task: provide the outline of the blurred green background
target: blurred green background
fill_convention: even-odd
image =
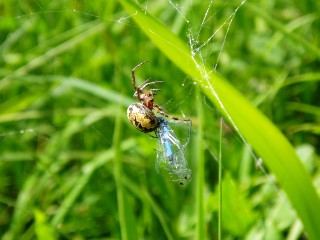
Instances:
[[[221,115],[201,92],[193,81],[168,60],[143,33],[129,15],[117,1],[8,1],[0,3],[0,217],[0,237],[4,239],[219,239],[219,212],[222,216],[220,239],[307,239],[300,221],[274,176],[241,139],[238,133],[226,124],[220,125]],[[319,1],[250,1],[241,5],[241,1],[162,1],[138,1],[139,6],[163,23],[194,49],[202,61],[223,76],[268,117],[285,135],[295,148],[319,192],[320,100],[319,73],[320,5]],[[173,116],[191,118],[193,122],[191,140],[187,149],[187,158],[193,173],[193,182],[182,188],[164,180],[155,173],[156,139],[137,131],[126,118],[127,106],[137,101],[132,96],[134,92],[131,83],[131,69],[144,60],[150,61],[137,71],[138,82],[148,78],[165,81],[155,101]],[[222,157],[222,181],[218,179],[220,153]],[[222,202],[219,204],[219,189],[222,185]]]

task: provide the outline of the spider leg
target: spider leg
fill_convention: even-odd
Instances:
[[[153,107],[153,109],[157,111],[158,113],[168,118],[175,120],[179,120],[179,118],[170,116],[170,115],[165,112],[163,108],[156,104],[154,104]]]
[[[148,62],[148,60],[145,61],[140,63],[136,66],[133,68],[131,72],[132,72],[132,85],[135,90],[137,90],[135,76],[135,71],[144,64]]]
[[[143,86],[146,85],[148,82],[149,84],[150,78],[147,79],[141,83],[138,87],[139,88],[142,90],[147,86]]]
[[[140,88],[136,88],[136,91],[133,96],[135,97],[140,101],[141,101],[140,92],[141,91]]]
[[[153,107],[154,110],[160,114],[175,121],[188,122],[189,125],[191,125],[191,120],[189,119],[181,119],[177,117],[172,116],[166,113],[163,108],[159,106],[156,104],[154,104]]]
[[[140,85],[139,86],[140,90],[142,90],[151,85],[158,84],[158,83],[162,83],[165,81],[157,81],[149,82],[150,79],[148,79],[145,81]]]
[[[153,95],[157,95],[157,92],[161,91],[161,89],[151,89],[149,90],[153,92]]]

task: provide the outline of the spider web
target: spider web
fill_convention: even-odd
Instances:
[[[144,11],[152,13],[157,11],[157,4],[171,6],[171,14],[176,16],[174,21],[171,26],[174,32],[184,34],[189,45],[192,56],[197,57],[202,65],[211,66],[211,71],[220,71],[220,65],[223,69],[224,59],[228,57],[224,55],[224,50],[228,39],[229,33],[236,21],[237,14],[246,2],[246,0],[239,1],[235,0],[223,1],[218,4],[213,0],[200,4],[203,9],[197,11],[193,6],[199,2],[188,0],[164,0],[160,1],[138,0],[137,3]],[[107,15],[109,5],[104,1],[98,2],[102,4],[91,4],[91,1],[80,0],[68,1],[56,1],[49,3],[51,1],[44,1],[34,0],[22,5],[17,6],[15,16],[9,16],[13,24],[19,25],[20,29],[3,40],[0,46],[0,53],[6,54],[9,46],[17,44],[19,38],[24,31],[33,31],[28,28],[35,16],[40,17],[50,17],[58,19],[60,14],[65,13],[80,15],[84,17],[84,22],[78,23],[80,29],[91,29],[90,22],[106,22],[113,23],[115,29],[119,28],[138,29],[132,20],[132,15],[127,15],[125,12],[121,11],[111,15]],[[187,117],[189,113],[181,109],[186,109],[184,98],[193,96],[195,83],[186,76],[181,75],[180,92],[182,96],[178,97],[168,96],[162,105],[168,112],[180,112],[183,117]],[[17,69],[14,77],[20,77],[29,72],[47,63],[53,58],[59,54],[63,47],[66,48],[72,46],[65,45],[43,54],[43,57],[34,59],[28,63],[25,67]],[[39,129],[35,126],[31,126],[23,123],[18,125],[16,131],[6,131],[4,126],[0,134],[0,140],[14,137],[18,140],[21,135],[37,135]],[[240,138],[244,146],[255,160],[256,163],[265,175],[267,174],[261,165],[261,161],[253,152],[250,147],[241,134],[228,112],[224,110],[235,132],[235,136]],[[102,145],[107,145],[111,142],[111,138],[98,131],[99,127],[91,126],[90,131],[94,132],[102,141],[96,141]],[[58,95],[65,91],[69,91],[62,81],[56,81],[54,86],[55,90],[53,95]],[[0,90],[3,89],[10,84],[10,74],[1,73]],[[157,78],[154,80],[163,80],[160,75],[154,77],[151,66],[150,65],[144,70],[138,71],[144,71],[148,77]],[[55,32],[53,27],[51,39],[47,39],[47,44],[52,44],[61,33]],[[209,102],[203,97],[204,105],[208,108],[210,112],[219,116]],[[11,61],[13,64],[17,57],[13,52],[6,56],[6,61]],[[219,100],[219,97],[210,83],[206,82],[215,97]],[[139,48],[131,49],[133,56],[138,56]],[[218,148],[211,153],[218,160]],[[210,73],[202,72],[203,81],[206,81],[206,76]],[[135,58],[137,62],[144,60],[140,56]],[[219,101],[221,109],[225,109],[222,102]],[[36,50],[41,51],[41,43],[39,45]],[[102,106],[101,102],[95,102],[98,106]],[[58,124],[53,123],[55,128],[59,127]],[[54,75],[60,73],[53,70]],[[88,123],[95,119],[87,119]],[[0,20],[6,17],[1,15]],[[66,99],[71,102],[74,100]],[[224,11],[226,8],[230,11]],[[222,142],[223,138],[218,141]],[[165,79],[169,78],[169,74]]]
[[[271,189],[277,194],[280,194],[272,176],[268,173],[263,164],[263,160],[256,155],[250,145],[245,139],[230,115],[225,108],[214,88],[207,77],[212,72],[221,72],[223,75],[223,71],[229,63],[228,58],[228,50],[225,54],[225,48],[227,44],[230,31],[235,31],[237,15],[242,8],[246,4],[246,0],[232,0],[219,2],[213,1],[206,1],[202,10],[199,10],[196,1],[168,0],[169,5],[178,17],[172,23],[168,24],[172,31],[181,36],[184,33],[190,49],[191,54],[194,58],[195,64],[200,59],[200,65],[205,66],[212,66],[210,72],[201,72],[203,84],[209,88],[217,100],[227,119],[233,130],[232,137],[237,139],[242,147],[244,161],[253,161],[257,175],[262,175]],[[227,163],[223,159],[227,158],[228,153],[225,148],[219,148],[219,145],[210,145],[213,139],[209,137],[206,142],[208,150],[215,160],[224,168]],[[186,82],[180,90],[191,97],[193,93],[190,89],[194,89],[196,84],[189,79]],[[209,102],[203,97],[204,104],[209,112],[218,119],[224,119]],[[153,6],[150,1],[140,1],[140,7],[146,11],[153,9]],[[220,129],[221,132],[227,132],[220,135],[218,143],[223,144],[228,136],[228,125],[225,129]],[[173,101],[178,108],[185,109],[182,102],[177,102]],[[213,130],[205,128],[205,132],[210,132],[210,135],[219,134]],[[242,169],[238,172],[245,171],[249,171],[246,169]],[[171,101],[166,104],[172,106]],[[198,69],[207,69],[198,67]]]
[[[208,4],[207,8],[201,19],[201,23],[194,27],[184,15],[183,17],[189,25],[188,33],[187,35],[191,52],[195,63],[196,63],[195,57],[200,60],[200,64],[204,66],[212,66],[210,72],[205,72],[201,73],[205,85],[209,87],[212,93],[218,101],[221,108],[227,117],[228,121],[231,125],[244,144],[247,151],[249,151],[256,163],[257,168],[261,170],[264,174],[268,176],[262,164],[262,159],[256,156],[250,146],[242,135],[232,118],[225,108],[214,88],[208,79],[209,74],[213,71],[219,71],[219,66],[221,58],[224,52],[224,48],[227,40],[230,29],[239,10],[246,2],[246,0],[236,1],[229,0],[224,2],[222,6],[216,8],[213,0],[211,0]],[[234,6],[232,11],[227,15],[220,19],[221,23],[215,27],[211,27],[212,31],[211,36],[210,34],[204,38],[202,33],[205,28],[210,28],[212,21],[216,18],[223,7],[226,7],[231,4]],[[180,6],[174,3],[170,0],[170,1],[174,7]],[[207,70],[204,68],[198,68],[201,69]]]
[[[197,58],[202,66],[211,66],[211,71],[201,73],[205,85],[209,87],[212,93],[218,101],[228,120],[234,130],[236,135],[244,145],[244,152],[248,152],[255,161],[255,167],[264,175],[269,179],[269,183],[273,181],[267,172],[263,164],[263,160],[255,155],[250,145],[244,138],[230,115],[225,108],[214,88],[209,81],[207,77],[213,70],[219,72],[219,68],[221,60],[227,57],[224,53],[224,49],[227,41],[229,33],[239,10],[244,6],[247,0],[234,0],[224,1],[219,4],[212,0],[207,2],[202,14],[194,10],[198,8],[194,6],[193,7],[194,1],[173,0],[168,0],[169,4],[179,17],[173,23],[171,27],[174,32],[184,31],[182,25],[188,26],[185,32],[190,49],[191,54],[194,58],[195,63],[197,63],[195,58]],[[191,92],[189,89],[195,87],[187,84],[183,87],[181,91],[188,92],[191,96]],[[143,1],[140,4],[141,8],[148,12],[148,1]],[[218,147],[216,151],[211,152],[216,160],[219,158]],[[205,101],[205,105],[213,112],[218,115],[213,107]],[[183,101],[180,103],[175,103],[174,105],[183,107]],[[230,9],[230,11],[222,11],[226,8]],[[272,184],[274,189],[277,190],[276,186]],[[167,102],[168,105],[172,105],[171,102]],[[198,68],[202,70],[206,68]],[[221,14],[226,12],[227,14]]]
[[[211,66],[211,71],[219,71],[219,68],[225,58],[224,51],[230,30],[233,24],[238,12],[247,0],[231,0],[218,3],[212,0],[200,5],[197,1],[187,0],[170,0],[155,2],[145,0],[135,1],[146,12],[153,12],[157,5],[169,4],[173,13],[177,16],[172,24],[172,30],[175,32],[184,32],[189,45],[192,56],[197,57],[202,65]],[[109,5],[102,2],[99,4],[90,4],[90,1],[80,0],[75,0],[67,3],[63,1],[58,1],[54,4],[37,0],[33,0],[28,4],[19,6],[16,10],[16,16],[11,16],[12,21],[20,22],[24,22],[25,28],[27,29],[34,16],[52,16],[57,17],[63,13],[70,12],[70,14],[75,14],[84,16],[88,22],[93,21],[103,21],[112,22],[116,25],[132,28],[137,28],[131,20],[131,16],[122,12],[112,15],[106,15]],[[203,72],[202,75],[206,85],[210,87],[212,93],[217,99],[220,105],[236,133],[241,139],[247,149],[251,149],[249,145],[244,139],[233,120],[224,107],[213,87],[207,80],[208,72]],[[180,109],[185,109],[183,98],[175,98],[171,96],[162,105],[169,113],[172,109],[174,112],[178,109],[185,118],[186,114]],[[35,69],[48,60],[42,58],[31,61],[26,67],[18,69],[15,74],[19,76],[31,70]],[[184,77],[180,91],[183,94],[193,95],[193,84],[188,77]],[[0,51],[5,53],[6,47],[16,41],[19,36],[18,32],[4,40],[0,47]],[[25,129],[19,129],[15,132],[1,133],[1,137],[30,133],[34,134],[35,130],[27,128]],[[250,150],[251,154],[260,168],[264,171],[261,165],[261,160]],[[8,84],[7,77],[4,77],[0,83],[0,87],[4,85]],[[151,77],[150,67],[146,71]],[[195,10],[198,7],[202,7],[201,11]],[[88,23],[80,23],[80,27],[84,25]],[[230,11],[221,11],[226,9]],[[206,103],[209,108],[211,107]]]
[[[225,1],[219,5],[215,5],[215,1],[211,0],[206,3],[207,5],[201,16],[198,11],[194,11],[193,1],[168,0],[168,1],[172,8],[180,17],[179,19],[174,22],[172,28],[174,32],[177,32],[184,23],[187,27],[186,34],[192,56],[200,60],[200,64],[204,66],[212,66],[210,71],[219,71],[219,65],[224,53],[224,50],[230,29],[238,12],[246,2],[246,0],[236,1],[238,0],[233,0]],[[262,165],[262,160],[256,156],[250,146],[244,138],[231,117],[224,107],[213,87],[208,80],[207,76],[211,73],[209,72],[202,72],[202,81],[207,81],[203,84],[209,86],[213,95],[215,96],[219,103],[221,108],[224,112],[236,133],[244,144],[247,150],[255,160],[257,168],[261,170],[266,175],[268,175]],[[222,10],[227,7],[231,9],[229,14],[219,17]],[[139,5],[147,11],[148,7],[148,1],[145,1]],[[187,91],[189,85],[181,91]],[[214,22],[218,19],[218,23]],[[216,112],[213,108],[212,112]]]
[[[217,2],[212,0],[199,4],[198,2],[190,0],[165,0],[156,2],[145,0],[137,0],[136,3],[146,12],[153,12],[157,5],[170,4],[173,13],[177,16],[171,27],[174,32],[184,32],[188,42],[192,56],[197,57],[203,65],[211,66],[211,71],[219,71],[220,65],[223,65],[223,59],[227,57],[224,54],[225,45],[228,40],[228,36],[238,12],[247,0],[231,0],[215,3]],[[53,4],[38,0],[34,0],[24,5],[19,5],[16,9],[16,16],[11,16],[12,22],[25,23],[22,29],[27,29],[34,16],[48,16],[59,17],[59,14],[68,12],[86,17],[88,22],[95,20],[113,22],[119,26],[123,26],[137,28],[131,20],[131,16],[122,12],[112,15],[106,15],[109,5],[101,1],[99,4],[90,4],[90,1],[82,0],[76,0],[68,2],[62,1],[57,1]],[[163,105],[169,111],[174,108],[183,109],[184,99],[175,99],[171,97]],[[17,70],[18,75],[29,71],[36,68],[49,59],[34,59],[27,67]],[[18,31],[4,40],[0,47],[0,52],[5,53],[7,46],[17,41],[20,33]],[[185,76],[180,91],[191,95],[193,86],[192,82]],[[227,117],[232,126],[245,145],[250,147],[237,128],[230,115],[224,110]],[[31,133],[30,128],[16,130],[16,134],[22,134]],[[214,89],[207,80],[206,83],[210,88],[214,96],[219,100],[219,98]],[[0,83],[0,88],[9,83],[5,76]],[[1,133],[1,138],[7,135],[13,135],[13,131],[6,133]],[[204,72],[202,80],[206,81],[206,76],[210,73]],[[261,162],[252,152],[252,154],[258,164]],[[225,109],[221,101],[219,101],[221,108]],[[202,9],[200,11],[196,10],[199,5]],[[12,61],[14,61],[14,55],[10,55]],[[87,23],[80,23],[79,26],[83,25]],[[6,17],[4,14],[0,19]],[[230,11],[221,11],[226,9]]]

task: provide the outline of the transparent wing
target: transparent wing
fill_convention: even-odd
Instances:
[[[157,149],[156,170],[158,174],[172,182],[177,183],[181,185],[187,185],[191,180],[191,171],[188,167],[187,161],[185,157],[185,150],[186,144],[182,145],[172,129],[168,126],[168,122],[164,120],[163,122],[160,122],[159,126],[156,132],[158,138]]]
[[[187,121],[179,120],[166,120],[168,126],[169,123],[169,127],[172,131],[174,136],[178,136],[178,138],[181,144],[184,148],[188,145],[190,139],[191,129],[192,125],[191,120]]]

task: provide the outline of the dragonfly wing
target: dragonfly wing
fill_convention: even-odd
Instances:
[[[185,156],[185,147],[183,146],[175,135],[172,129],[167,125],[161,125],[156,133],[158,137],[157,150],[156,171],[163,177],[169,180],[169,181],[177,183],[181,185],[187,185],[191,180],[191,171],[188,166]]]

